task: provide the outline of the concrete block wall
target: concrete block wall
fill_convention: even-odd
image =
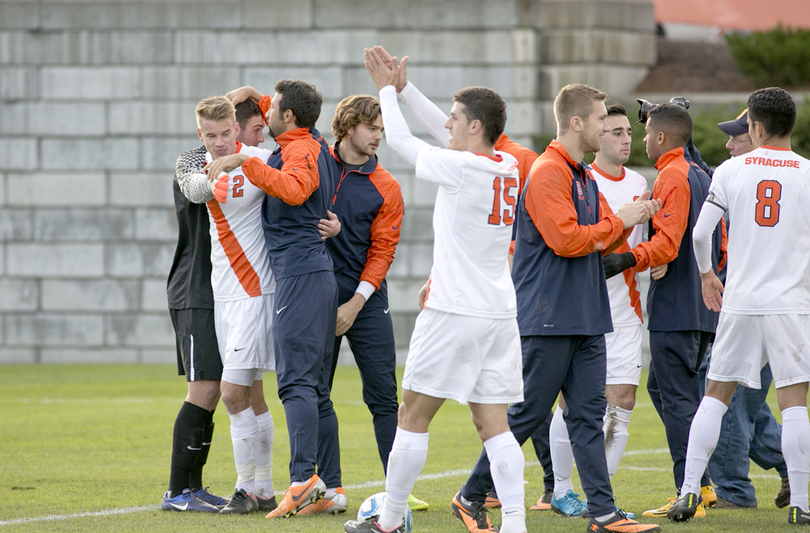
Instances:
[[[452,92],[470,84],[494,87],[509,102],[508,134],[529,146],[534,135],[554,133],[549,101],[564,83],[585,81],[618,95],[630,92],[655,58],[654,21],[651,2],[636,0],[204,0],[142,0],[5,0],[0,3],[0,363],[91,362],[174,362],[174,341],[165,301],[165,281],[177,237],[170,184],[176,155],[197,145],[193,110],[198,100],[247,83],[270,93],[276,80],[286,77],[309,80],[322,90],[325,102],[318,128],[329,138],[331,116],[339,99],[349,94],[375,92],[362,64],[362,49],[380,43],[397,55],[410,55],[410,79],[443,108],[450,110]],[[406,347],[417,311],[416,295],[432,264],[432,210],[436,187],[415,180],[412,168],[383,145],[379,152],[382,163],[400,180],[407,205],[401,243],[389,275],[389,293],[399,347]]]

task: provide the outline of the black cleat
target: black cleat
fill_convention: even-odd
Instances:
[[[248,514],[259,510],[259,505],[255,496],[249,494],[243,489],[239,489],[234,493],[229,502],[220,512],[220,514]]]
[[[810,524],[810,513],[804,511],[800,508],[795,506],[790,507],[788,523],[794,525],[805,525]]]
[[[688,521],[695,516],[701,498],[697,494],[691,493],[685,493],[678,498],[670,507],[667,511],[667,518],[672,521],[683,522]]]

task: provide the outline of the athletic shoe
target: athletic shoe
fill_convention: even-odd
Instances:
[[[674,503],[676,502],[677,498],[668,498],[667,503],[656,509],[648,510],[643,512],[642,516],[646,517],[663,518],[667,516],[667,512]],[[706,516],[705,509],[702,503],[699,503],[694,516],[696,518],[702,518]]]
[[[258,503],[255,496],[247,493],[244,489],[238,489],[231,498],[229,503],[225,507],[220,510],[220,514],[248,514],[252,512],[258,511]]]
[[[603,522],[598,521],[594,518],[589,518],[587,529],[587,533],[648,533],[661,531],[660,525],[652,524],[643,524],[627,518],[620,509],[614,515]]]
[[[795,506],[790,507],[788,523],[795,525],[803,525],[810,524],[810,513],[804,511],[800,508]]]
[[[258,511],[266,513],[275,510],[277,507],[277,503],[275,495],[267,499],[256,497],[258,505]]]
[[[170,499],[168,490],[164,495],[161,507],[162,510],[169,511],[209,512],[215,513],[220,511],[217,507],[195,497],[188,488],[180,494],[171,498]]]
[[[739,505],[735,503],[718,496],[715,504],[712,509],[724,509],[728,510],[749,509],[755,508],[757,506],[747,506]]]
[[[229,502],[229,500],[218,496],[211,493],[208,490],[209,487],[203,487],[192,493],[195,497],[220,509],[227,505]]]
[[[408,501],[408,507],[413,511],[428,511],[430,506],[428,502],[419,499],[410,494],[409,494]]]
[[[701,503],[704,508],[710,508],[714,506],[717,500],[717,496],[714,489],[711,485],[701,486]]]
[[[266,518],[287,517],[295,514],[305,507],[317,501],[323,497],[326,491],[326,487],[324,483],[317,475],[313,475],[305,485],[297,486],[290,486],[285,492],[281,502],[276,509],[267,514]]]
[[[499,508],[501,505],[496,492],[488,492],[486,499],[484,503],[485,508],[489,509],[494,508]]]
[[[332,495],[326,495],[321,499],[314,503],[302,509],[298,514],[338,514],[347,511],[347,497],[344,489],[339,486]]]
[[[691,493],[685,493],[678,498],[669,508],[667,512],[667,518],[672,521],[681,522],[685,522],[691,520],[695,515],[697,508],[700,503],[700,498],[697,494]]]
[[[451,503],[451,509],[456,518],[462,521],[469,531],[471,533],[498,532],[498,528],[493,527],[487,515],[487,511],[482,502],[471,502],[468,504],[463,503],[463,499],[459,493],[456,493]]]
[[[618,511],[622,511],[627,518],[631,520],[636,520],[638,516],[634,513],[622,510],[617,506],[614,508]],[[583,502],[583,507],[582,511],[580,515],[581,518],[589,518],[589,513],[587,505],[587,500]]]
[[[551,508],[556,514],[568,517],[579,517],[584,507],[582,502],[579,498],[579,494],[575,493],[571,490],[568,490],[566,494],[560,499],[553,495],[550,504]]]
[[[532,511],[536,511],[551,510],[551,502],[553,495],[553,489],[547,488],[543,495],[529,510]]]
[[[790,488],[788,476],[781,479],[781,488],[774,498],[774,502],[777,508],[782,508],[788,505],[790,501]]]
[[[362,521],[357,521],[349,520],[344,525],[344,531],[347,533],[362,533],[366,532],[371,533],[405,533],[405,526],[401,525],[390,532],[385,531],[380,528],[376,521],[372,520]]]

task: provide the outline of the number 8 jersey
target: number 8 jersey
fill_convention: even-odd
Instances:
[[[517,206],[519,173],[516,158],[504,152],[495,152],[495,157],[434,147],[425,147],[420,151],[416,163],[416,177],[440,184],[433,213],[434,247],[429,290],[425,306],[429,308],[462,315],[502,319],[516,317],[516,298],[507,258],[511,242],[512,228]]]
[[[724,163],[715,171],[707,200],[728,212],[728,266],[722,311],[733,314],[810,314],[810,161],[785,148],[779,148],[766,145]],[[772,272],[780,272],[778,277],[773,277]]]
[[[240,166],[229,172],[229,188],[226,204],[212,200],[207,203],[209,214],[211,242],[212,284],[215,301],[229,301],[275,293],[275,280],[271,269],[262,226],[261,211],[266,193],[251,183],[243,174]],[[272,151],[237,143],[235,152],[267,160]],[[206,160],[211,162],[211,156],[207,152]]]

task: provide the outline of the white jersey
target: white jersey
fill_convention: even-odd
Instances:
[[[810,161],[787,149],[764,146],[726,162],[715,171],[707,200],[727,211],[729,223],[728,244],[728,266],[722,308],[725,313],[754,315],[777,314],[810,314]]]
[[[266,193],[254,185],[244,176],[240,166],[229,172],[229,189],[226,203],[221,204],[214,200],[208,202],[211,242],[212,281],[214,300],[228,301],[275,293],[275,280],[270,265],[261,219],[261,210]],[[259,157],[266,161],[272,152],[264,149],[245,146],[238,142],[236,152],[252,157]],[[211,154],[206,154],[207,161],[211,161]]]
[[[519,175],[516,158],[504,152],[496,152],[495,158],[473,153],[425,146],[419,153],[416,162],[416,177],[440,184],[435,204],[433,217],[434,239],[433,265],[431,269],[429,291],[425,306],[436,310],[470,316],[497,318],[512,318],[516,316],[516,296],[507,260],[519,191]]]
[[[611,310],[612,321],[615,327],[620,327],[641,324],[641,319],[639,283],[639,275],[628,268],[622,275],[617,275],[607,280],[607,285]],[[592,174],[597,183],[599,191],[603,194],[608,204],[614,213],[624,204],[634,201],[648,190],[647,180],[637,172],[624,168],[624,174],[621,178],[612,177],[605,173],[594,164]],[[643,239],[643,225],[639,224],[634,227],[626,241],[616,252],[625,252],[641,243]]]

